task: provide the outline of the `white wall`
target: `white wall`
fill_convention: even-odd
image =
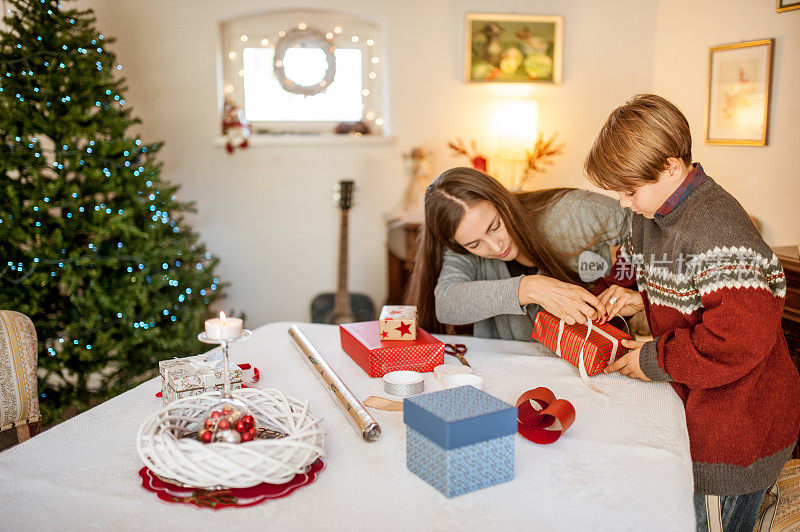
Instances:
[[[686,115],[692,129],[694,159],[703,163],[705,171],[736,197],[750,213],[762,222],[762,232],[767,242],[773,245],[800,244],[800,166],[797,161],[800,148],[800,17],[800,9],[777,14],[774,1],[730,0],[659,0],[653,66],[655,91],[677,104]],[[704,142],[704,117],[710,46],[765,39],[775,38],[768,145],[763,147],[709,145]]]
[[[790,216],[797,207],[797,171],[789,154],[797,149],[798,98],[798,11],[775,15],[773,2],[661,0],[552,1],[428,0],[308,0],[304,2],[241,0],[224,3],[214,0],[81,0],[80,5],[94,7],[102,31],[119,39],[114,45],[130,87],[127,98],[143,121],[141,131],[145,139],[166,141],[160,156],[166,178],[182,185],[181,197],[197,201],[199,211],[192,221],[211,251],[221,257],[220,277],[231,283],[225,307],[247,312],[250,327],[277,320],[308,320],[308,305],[315,293],[333,290],[338,216],[330,201],[330,187],[341,178],[355,178],[359,186],[351,219],[351,289],[370,294],[379,306],[386,294],[385,233],[382,216],[397,205],[406,180],[400,154],[417,145],[434,151],[434,173],[467,162],[450,157],[445,143],[457,136],[489,145],[487,122],[494,103],[505,98],[536,98],[539,102],[539,128],[547,134],[558,129],[567,149],[548,172],[537,179],[537,186],[588,186],[582,175],[583,158],[608,113],[634,94],[656,89],[682,107],[689,117],[696,138],[700,138],[708,45],[772,35],[778,39],[770,147],[762,148],[709,147],[695,140],[697,158],[763,222],[770,243],[800,242],[800,231]],[[218,132],[216,65],[219,21],[244,14],[279,8],[310,8],[339,10],[370,18],[383,24],[389,76],[390,122],[396,144],[376,147],[312,147],[254,146],[231,157],[212,143]],[[464,15],[470,11],[563,15],[565,43],[562,86],[463,84]],[[671,73],[677,67],[690,76],[676,80]]]

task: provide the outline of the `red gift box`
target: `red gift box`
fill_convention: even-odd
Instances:
[[[340,324],[340,336],[342,348],[370,377],[381,377],[385,374],[393,371],[406,370],[421,372],[431,372],[434,367],[444,363],[444,344],[422,329],[417,328],[417,340],[381,340],[379,336],[379,327],[377,321]]]
[[[584,361],[586,373],[590,376],[596,375],[609,365],[609,361],[614,350],[614,343],[609,337],[617,341],[615,360],[627,353],[628,349],[622,346],[621,340],[630,338],[630,336],[606,322],[602,324],[592,323],[592,332],[586,340],[587,325],[577,323],[572,325],[564,324],[560,345],[560,356],[578,368],[580,348],[584,345]],[[539,311],[536,315],[532,338],[556,353],[558,341],[560,322],[558,318],[546,311]]]

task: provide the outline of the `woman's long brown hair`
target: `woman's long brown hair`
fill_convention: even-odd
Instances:
[[[507,228],[510,237],[524,255],[540,270],[549,276],[565,282],[582,284],[577,275],[567,265],[566,258],[545,238],[540,226],[540,221],[551,205],[565,193],[575,189],[562,188],[525,192],[511,192],[493,178],[477,170],[462,167],[450,169],[442,174],[428,186],[425,196],[425,219],[419,235],[419,241],[410,283],[405,299],[406,304],[418,306],[418,325],[429,332],[446,333],[445,326],[436,320],[435,311],[434,290],[440,273],[444,246],[457,253],[468,254],[453,238],[461,219],[468,208],[482,201],[487,201],[496,208]]]

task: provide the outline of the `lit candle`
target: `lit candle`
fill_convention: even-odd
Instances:
[[[243,320],[238,318],[228,317],[221,310],[219,318],[205,320],[205,331],[206,335],[209,339],[220,340],[230,340],[242,337],[243,325]]]

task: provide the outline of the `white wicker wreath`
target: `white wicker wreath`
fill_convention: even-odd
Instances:
[[[273,71],[278,81],[284,90],[292,93],[312,96],[325,91],[334,80],[336,71],[335,46],[319,31],[309,28],[304,30],[297,29],[291,30],[276,43],[273,61]],[[285,73],[285,57],[288,50],[295,47],[320,49],[324,54],[327,67],[323,79],[313,85],[300,85],[287,77]]]
[[[286,397],[279,390],[246,388],[232,391],[232,395],[245,403],[261,428],[265,428],[284,433],[285,437],[274,439],[258,439],[241,444],[221,443],[204,444],[193,438],[181,437],[186,434],[196,432],[202,428],[203,414],[221,401],[221,393],[215,392],[179,399],[143,422],[137,436],[137,451],[146,466],[157,475],[189,486],[201,488],[240,488],[253,486],[262,483],[280,484],[288,482],[297,474],[305,473],[308,467],[324,454],[324,431],[320,426],[321,419],[314,418],[309,411],[308,403]]]

